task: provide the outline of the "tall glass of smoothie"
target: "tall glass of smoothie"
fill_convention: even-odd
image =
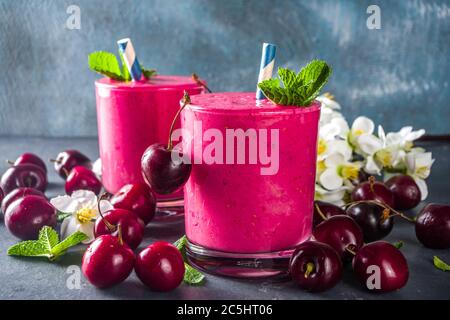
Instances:
[[[254,92],[244,93],[220,93],[191,96],[191,103],[182,111],[183,151],[190,157],[193,164],[190,178],[185,186],[185,223],[188,242],[188,257],[194,265],[204,270],[219,274],[240,277],[255,277],[276,275],[285,272],[292,249],[310,237],[312,228],[313,206],[316,166],[318,124],[320,113],[320,102],[314,101],[309,107],[276,105],[268,100],[256,100]]]
[[[102,163],[102,179],[105,189],[111,193],[115,193],[126,184],[144,182],[141,170],[141,158],[143,153],[149,145],[156,143],[166,143],[168,138],[170,125],[179,107],[179,102],[185,90],[191,95],[200,94],[203,90],[202,85],[188,76],[177,76],[157,75],[145,81],[116,81],[109,78],[103,78],[95,81],[99,144]],[[158,200],[158,208],[175,208],[182,200],[182,192],[166,196],[156,195]],[[160,215],[179,213],[183,210],[160,210]]]

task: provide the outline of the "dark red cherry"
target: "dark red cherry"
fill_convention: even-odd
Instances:
[[[10,193],[14,189],[22,187],[28,187],[37,189],[43,192],[45,192],[47,185],[47,178],[46,174],[43,169],[33,164],[22,164],[10,167],[6,171],[1,177],[0,186],[6,194]]]
[[[356,254],[353,261],[353,270],[357,277],[364,287],[370,290],[381,292],[388,292],[402,288],[408,282],[409,272],[407,262],[401,251],[388,242],[382,241],[377,241],[363,246]]]
[[[89,246],[83,256],[82,261],[82,272],[91,284],[99,288],[106,288],[117,284],[123,281],[129,276],[133,269],[135,260],[135,255],[128,245],[120,241],[119,237],[111,235],[102,235],[94,240]]]
[[[381,202],[391,207],[395,206],[394,205],[394,195],[384,183],[375,180],[375,178],[371,176],[368,181],[362,183],[355,187],[351,195],[352,201],[373,200]]]
[[[9,205],[16,200],[24,197],[30,195],[34,195],[39,196],[45,199],[46,199],[45,194],[40,191],[36,189],[24,187],[20,188],[15,189],[6,195],[1,203],[1,209],[3,213],[5,213]]]
[[[32,153],[24,153],[17,158],[13,164],[13,165],[28,164],[33,164],[39,167],[44,170],[45,173],[47,173],[47,168],[45,162],[38,156]]]
[[[72,169],[66,180],[65,186],[65,190],[68,195],[72,194],[75,190],[89,190],[93,192],[98,195],[102,188],[102,184],[93,171],[85,167],[81,166],[77,166]]]
[[[138,277],[144,284],[153,290],[158,291],[171,291],[179,286],[183,279],[185,271],[184,261],[180,252],[177,248],[170,243],[159,241],[150,245],[140,252],[136,259],[135,270]]]
[[[112,234],[117,236],[118,224],[121,228],[122,240],[132,249],[137,248],[142,241],[144,232],[144,225],[142,221],[132,212],[127,210],[121,209],[113,209],[103,213],[104,219],[116,228]],[[95,225],[94,231],[95,237],[98,237],[105,234],[111,234],[111,232],[103,219],[97,219]]]
[[[340,215],[345,215],[345,211],[343,209],[338,206],[334,205],[334,204],[316,200],[314,203],[314,205],[313,226],[316,226],[323,221],[333,216]]]
[[[189,178],[191,170],[191,164],[181,160],[179,165],[172,160],[173,154],[180,155],[179,158],[183,157],[180,152],[174,149],[170,150],[163,144],[153,144],[145,151],[141,160],[141,166],[143,175],[145,180],[154,192],[158,194],[170,194],[175,192],[182,188]]]
[[[333,216],[319,224],[313,231],[314,239],[320,242],[325,243],[333,247],[343,260],[351,260],[354,255],[347,250],[348,249],[355,253],[363,244],[363,232],[357,223],[350,217],[346,215],[336,215],[338,216]]]
[[[434,249],[446,249],[450,248],[450,205],[443,204],[431,203],[424,207],[416,218],[415,229],[417,239],[425,246]]]
[[[65,180],[73,168],[77,166],[82,166],[92,170],[92,164],[90,159],[84,154],[77,150],[67,150],[62,152],[57,155],[56,159],[50,161],[54,162],[54,167],[58,174]]]
[[[37,239],[40,229],[44,226],[55,227],[57,222],[56,210],[46,199],[41,196],[32,195],[28,195],[13,202],[9,205],[5,213],[5,224],[8,230],[15,236],[23,240],[32,240]]]
[[[406,210],[411,209],[415,207],[420,203],[421,199],[421,192],[419,188],[415,182],[413,178],[407,175],[398,175],[391,178],[386,182],[386,186],[390,189],[393,194],[394,198],[394,208],[398,210]]]
[[[3,203],[3,200],[5,195],[2,188],[0,186],[0,203]],[[3,209],[2,212],[4,212]]]
[[[393,228],[394,220],[389,214],[388,209],[384,209],[382,206],[375,203],[358,203],[348,207],[346,211],[349,216],[352,217],[361,228],[363,232],[364,236],[364,242],[370,242],[375,241],[383,238],[389,234]]]
[[[137,183],[133,184],[128,184],[122,187],[110,200],[111,204],[116,208],[125,209],[131,211],[137,215],[144,223],[144,224],[148,224],[153,218],[155,214],[156,205],[156,201],[152,191],[145,183]]]
[[[302,289],[313,292],[324,291],[334,287],[341,278],[343,269],[341,260],[337,252],[330,245],[315,241],[306,241],[298,246],[291,257],[289,265],[289,271],[292,278]]]

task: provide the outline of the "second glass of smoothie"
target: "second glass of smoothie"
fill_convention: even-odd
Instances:
[[[148,146],[155,143],[167,143],[170,125],[179,107],[179,102],[185,90],[191,95],[200,94],[204,87],[190,77],[157,75],[146,81],[138,82],[131,81],[127,82],[116,81],[108,78],[103,78],[95,82],[100,155],[102,162],[102,179],[105,189],[111,193],[115,193],[126,184],[144,182],[140,163],[142,155]],[[177,203],[173,201],[182,198],[182,192],[166,196],[157,195],[158,207],[171,206]],[[176,126],[180,126],[179,121]]]

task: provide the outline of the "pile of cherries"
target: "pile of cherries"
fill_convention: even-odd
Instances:
[[[364,287],[375,292],[386,292],[396,290],[403,287],[408,281],[409,273],[407,261],[401,251],[389,242],[379,240],[389,234],[393,228],[394,222],[394,217],[400,217],[415,224],[416,237],[426,247],[437,249],[450,248],[450,205],[438,204],[429,204],[423,208],[415,219],[410,218],[397,210],[407,210],[415,207],[420,203],[421,197],[420,189],[412,178],[406,175],[399,175],[391,178],[385,183],[377,181],[372,177],[367,181],[357,185],[351,195],[351,202],[343,208],[321,201],[315,201],[314,206],[313,228],[312,239],[298,246],[291,257],[289,270],[291,276],[301,288],[313,292],[323,291],[334,287],[342,277],[343,267],[346,263],[352,261],[353,272]]]
[[[40,157],[32,153],[23,153],[14,162],[8,161],[11,165],[1,177],[0,182],[0,193],[1,209],[4,215],[5,225],[10,232],[17,237],[24,240],[36,239],[40,229],[44,226],[55,227],[57,222],[57,211],[49,202],[44,193],[48,184],[46,164]],[[55,160],[51,160],[57,173],[65,180],[65,189],[67,194],[71,194],[76,190],[90,190],[99,194],[103,185],[91,169],[92,165],[90,159],[77,150],[67,150],[58,154]]]
[[[136,256],[133,251],[143,242],[144,228],[153,219],[156,209],[156,201],[152,189],[145,183],[127,184],[109,198],[114,209],[101,213],[102,218],[96,220],[94,228],[95,239],[88,247],[82,259],[82,270],[87,279],[95,286],[103,288],[117,284],[125,280],[134,268],[139,279],[150,288],[157,291],[167,291],[176,288],[183,280],[185,269],[182,255],[176,247],[166,242],[155,242],[144,249]],[[36,155],[29,153],[25,153],[19,157],[3,175],[0,182],[0,195],[1,209],[4,214],[6,228],[14,235],[23,240],[36,240],[40,229],[44,226],[56,227],[58,211],[50,203],[44,193],[47,186],[47,169],[43,160]],[[70,195],[77,190],[89,190],[98,195],[102,189],[102,183],[92,170],[92,163],[88,157],[76,150],[67,150],[59,154],[53,162],[56,171],[65,181],[65,192]]]

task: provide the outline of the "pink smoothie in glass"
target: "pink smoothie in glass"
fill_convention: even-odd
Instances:
[[[320,102],[315,102],[307,107],[285,106],[275,105],[268,100],[255,100],[255,93],[223,93],[199,95],[191,97],[192,103],[182,112],[183,146],[185,153],[193,159],[192,172],[190,178],[185,187],[185,220],[187,237],[193,244],[217,251],[235,253],[256,253],[282,251],[292,248],[309,238],[311,234],[315,183],[318,124],[320,112]],[[259,157],[256,164],[249,164],[250,141],[245,140],[246,164],[231,163],[216,161],[212,164],[200,163],[200,158],[205,157],[204,153],[217,155],[218,147],[213,154],[208,146],[214,139],[209,129],[217,129],[223,137],[223,145],[226,146],[227,129],[255,130],[257,134],[259,145],[267,145],[268,153],[279,151],[278,169],[275,174],[261,175],[261,169],[270,167],[260,162]],[[266,139],[259,133],[267,129],[267,137],[272,137],[271,132],[279,131],[278,142],[275,137]],[[236,142],[233,150],[236,158],[240,151]],[[223,151],[224,160],[227,151],[224,146]],[[194,139],[185,139],[186,134]],[[198,143],[206,133],[202,143]],[[275,155],[272,160],[277,161]]]
[[[140,182],[144,181],[141,172],[141,156],[148,146],[155,143],[167,143],[170,125],[179,107],[179,102],[185,90],[191,95],[203,92],[203,87],[194,81],[191,77],[158,75],[147,81],[139,82],[130,81],[126,82],[115,81],[108,78],[103,78],[95,82],[100,154],[102,161],[102,179],[105,189],[111,193],[115,193],[125,184]],[[172,199],[178,195],[171,195]]]

